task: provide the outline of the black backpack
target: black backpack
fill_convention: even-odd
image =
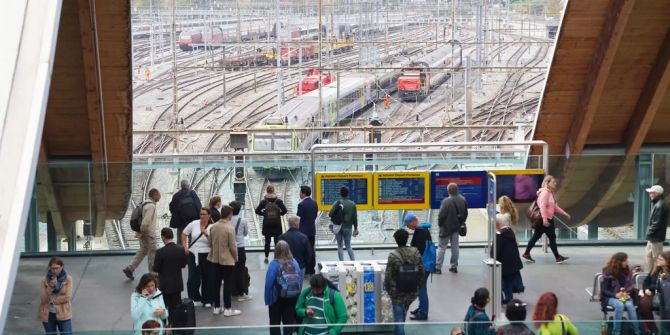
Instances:
[[[272,220],[279,220],[281,213],[279,206],[275,203],[279,200],[271,201],[268,200],[265,209],[264,214],[265,212],[265,219]]]
[[[178,207],[180,222],[183,225],[199,218],[199,213],[197,208],[196,210],[195,204],[193,198],[193,191],[190,191],[187,197],[180,199],[178,203]]]
[[[344,217],[343,212],[344,206],[339,199],[333,206],[333,210],[330,214],[329,212],[330,220],[334,225],[340,225],[344,222]]]
[[[143,212],[143,207],[149,202],[148,201],[142,203],[134,208],[131,214],[130,222],[130,226],[133,231],[137,232],[141,232],[141,227]]]
[[[395,250],[390,253],[394,256],[402,261],[401,265],[399,269],[398,275],[396,279],[396,290],[403,293],[416,292],[419,285],[421,279],[420,277],[419,264],[411,264],[405,261],[400,252]]]

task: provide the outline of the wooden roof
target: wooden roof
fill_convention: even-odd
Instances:
[[[558,164],[551,166],[552,171],[559,179],[559,196],[563,199],[562,204],[572,211],[574,225],[591,222],[600,214],[619,212],[617,208],[630,205],[627,197],[634,189],[634,159],[622,157],[574,157],[583,153],[585,148],[605,147],[623,149],[627,155],[636,155],[644,144],[670,144],[670,88],[670,2],[663,0],[570,0],[566,7],[541,104],[534,139],[548,141],[552,155],[557,155]]]
[[[131,134],[132,126],[131,34],[129,1],[93,1],[95,8],[90,8],[88,0],[63,0],[55,59],[40,153],[40,165],[38,169],[38,207],[43,218],[50,210],[58,235],[66,235],[75,220],[93,220],[95,234],[99,236],[103,233],[104,219],[120,219],[125,212],[130,195],[132,140]],[[99,64],[97,59],[93,12],[97,29]]]

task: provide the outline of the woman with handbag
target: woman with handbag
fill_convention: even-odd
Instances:
[[[203,306],[209,309],[213,300],[210,296],[211,291],[209,277],[210,279],[212,265],[207,259],[210,249],[208,231],[208,227],[212,224],[210,208],[204,207],[200,209],[199,220],[194,220],[185,227],[182,233],[181,239],[182,245],[188,257],[188,269],[187,292],[189,298],[193,300],[195,306]]]
[[[638,311],[640,315],[640,320],[649,320],[643,323],[643,331],[649,333],[658,333],[654,322],[653,309],[660,312],[664,311],[661,307],[662,297],[661,287],[663,282],[668,282],[670,279],[670,251],[660,253],[656,261],[654,267],[645,279],[643,283],[643,289],[639,293],[640,299],[638,307]],[[661,314],[661,320],[669,319],[670,315],[665,315]]]
[[[529,262],[534,263],[535,261],[530,254],[531,250],[544,233],[546,234],[549,240],[550,247],[554,255],[557,265],[565,262],[568,258],[559,254],[557,249],[555,228],[554,219],[554,214],[557,213],[567,217],[569,219],[571,218],[568,213],[558,206],[555,195],[557,184],[556,180],[552,175],[547,175],[542,182],[542,186],[537,192],[537,198],[536,203],[541,216],[541,222],[532,222],[534,231],[533,235],[529,241],[526,249],[522,257]]]

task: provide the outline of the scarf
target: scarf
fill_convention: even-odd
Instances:
[[[61,275],[55,276],[57,275],[53,274],[49,269],[46,276],[47,280],[47,283],[50,283],[55,277],[57,281],[52,291],[53,294],[57,294],[59,293],[61,289],[63,284],[67,278],[68,275],[66,271],[63,269],[60,274]]]

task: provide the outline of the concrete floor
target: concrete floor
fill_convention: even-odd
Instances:
[[[75,331],[124,331],[132,329],[132,320],[129,313],[130,295],[147,263],[142,263],[136,272],[135,282],[126,280],[121,270],[130,260],[131,256],[106,256],[102,257],[68,257],[64,259],[67,271],[73,276],[75,283],[73,298],[73,327]],[[602,316],[598,303],[589,302],[584,288],[592,285],[594,273],[599,271],[610,255],[618,251],[624,251],[629,254],[630,264],[642,264],[643,247],[561,247],[561,253],[571,258],[568,263],[556,265],[551,254],[542,254],[537,246],[534,253],[536,264],[527,264],[522,271],[526,292],[518,297],[529,303],[529,315],[538,296],[545,291],[554,291],[559,296],[559,311],[566,314],[573,320],[600,320]],[[460,322],[463,318],[474,290],[483,285],[483,270],[481,264],[483,254],[481,249],[461,249],[459,273],[453,274],[446,271],[441,275],[434,275],[429,283],[430,309],[429,318],[431,322]],[[45,272],[48,258],[30,258],[21,260],[5,331],[7,333],[42,333],[43,329],[36,317],[39,295],[38,284]],[[262,326],[268,324],[268,313],[263,301],[263,285],[266,266],[263,262],[262,253],[250,253],[248,259],[248,266],[250,270],[252,300],[244,302],[233,301],[233,307],[242,311],[240,316],[232,317],[216,316],[204,308],[197,308],[197,322],[199,327],[248,326]],[[388,251],[371,251],[358,250],[355,255],[359,259],[385,259]],[[319,252],[320,261],[337,259],[336,253],[332,251]],[[188,273],[184,270],[184,283]]]

